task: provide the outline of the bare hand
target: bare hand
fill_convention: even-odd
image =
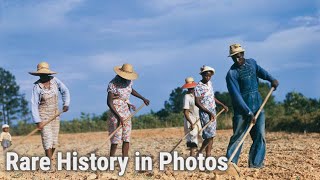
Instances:
[[[251,123],[254,124],[256,123],[256,118],[253,116],[252,115]]]
[[[117,127],[121,126],[119,125],[123,126],[124,125],[124,121],[122,117],[121,116],[116,119],[118,119],[117,123]]]
[[[63,108],[63,112],[67,112],[69,110],[69,106],[64,106]]]
[[[129,108],[129,110],[136,111],[136,107],[134,105],[130,104],[128,104]]]
[[[227,113],[229,111],[228,107],[224,105],[223,107]]]
[[[189,128],[191,132],[195,127],[195,125],[193,124],[191,124],[190,128]]]
[[[44,129],[43,128],[43,122],[40,122],[35,125],[37,125],[37,129],[40,130]]]
[[[212,112],[210,115],[210,120],[215,120],[215,116]]]
[[[150,103],[151,102],[147,99],[143,98],[144,103],[148,106]]]
[[[271,84],[272,88],[273,86],[275,90],[276,90],[279,84],[278,80],[273,80]]]

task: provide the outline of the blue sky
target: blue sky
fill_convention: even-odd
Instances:
[[[30,99],[32,84],[37,78],[26,73],[36,69],[36,65],[43,60],[49,62],[52,70],[59,72],[56,76],[62,80],[70,89],[72,98],[70,112],[64,115],[63,119],[70,119],[80,116],[80,112],[100,114],[107,109],[106,100],[106,88],[108,83],[115,75],[112,67],[130,62],[141,77],[134,82],[134,88],[143,95],[151,100],[151,105],[143,110],[142,113],[161,109],[165,100],[167,100],[172,89],[182,85],[186,76],[193,76],[196,80],[200,80],[199,69],[202,65],[209,65],[217,70],[212,80],[216,91],[226,91],[225,75],[232,64],[231,59],[227,57],[229,44],[237,42],[241,43],[246,50],[245,56],[256,59],[258,63],[280,81],[279,89],[275,93],[277,100],[283,100],[288,91],[298,91],[309,97],[320,98],[320,88],[319,77],[320,59],[316,54],[320,49],[320,0],[299,1],[285,0],[280,1],[272,0],[227,0],[223,1],[219,0],[138,0],[124,1],[110,0],[106,1],[92,0],[57,0],[53,1],[35,0],[24,1],[18,0],[0,0],[0,66],[10,71],[15,75],[23,93]],[[132,97],[133,102],[138,106],[142,103]]]

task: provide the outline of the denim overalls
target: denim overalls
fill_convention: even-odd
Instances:
[[[236,147],[245,133],[249,126],[251,121],[251,116],[248,114],[256,114],[259,108],[262,103],[262,99],[258,90],[259,83],[258,81],[258,77],[267,80],[272,81],[273,79],[266,71],[256,64],[255,60],[251,59],[246,59],[246,63],[239,67],[235,64],[231,67],[227,75],[226,79],[229,93],[232,98],[233,108],[234,108],[233,127],[233,135],[230,139],[226,155],[228,159],[234,151]],[[249,156],[249,167],[254,168],[258,168],[263,167],[263,163],[265,156],[266,149],[265,136],[265,118],[264,111],[262,111],[256,121],[256,123],[251,130],[250,133],[253,143],[250,149]],[[231,162],[237,163],[241,151],[242,145]]]

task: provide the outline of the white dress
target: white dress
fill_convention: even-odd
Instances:
[[[189,111],[189,116],[193,124],[199,119],[199,109],[195,104],[195,98],[193,94],[186,94],[184,97],[184,104],[183,109]],[[201,130],[201,125],[200,121],[198,121],[195,127],[189,134],[186,138],[187,140],[187,147],[197,147],[198,145],[198,135],[200,128]],[[187,120],[188,119],[184,118],[184,128],[185,134],[189,132],[191,130],[189,129],[191,125],[190,124]]]

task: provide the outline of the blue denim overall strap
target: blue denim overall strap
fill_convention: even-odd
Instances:
[[[246,60],[245,64],[241,66],[237,69],[239,76],[238,83],[239,81],[240,92],[242,97],[246,104],[253,113],[256,113],[260,106],[262,102],[262,99],[258,90],[259,84],[258,85],[258,80],[256,72],[256,68],[252,62],[253,61],[247,60]]]

